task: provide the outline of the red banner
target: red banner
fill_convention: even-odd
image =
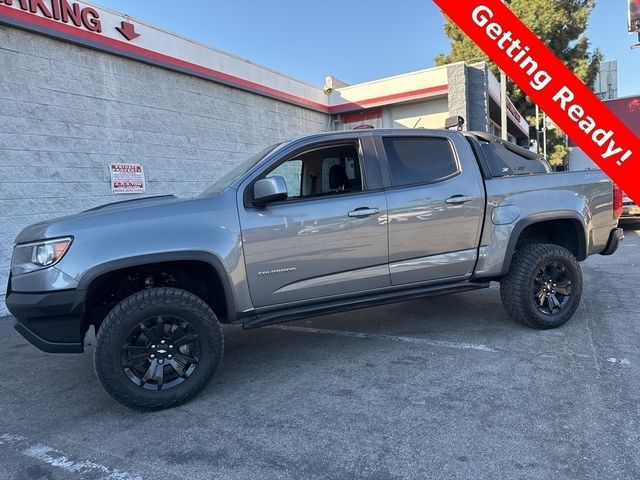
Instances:
[[[550,49],[499,0],[433,0],[437,5],[536,103],[540,106],[569,137],[615,182],[636,202],[640,204],[640,141],[564,64]]]

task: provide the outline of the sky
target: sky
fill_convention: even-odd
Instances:
[[[298,0],[279,0],[275,1],[243,0],[226,1],[196,0],[185,2],[190,8],[178,8],[176,0],[96,0],[96,3],[162,28],[239,56],[320,87],[328,74],[350,83],[358,83],[431,67],[437,54],[448,52],[449,44],[443,30],[443,16],[431,0],[324,0],[320,2],[306,2]],[[596,8],[591,18],[588,34],[593,47],[602,50],[606,60],[618,60],[619,80],[619,96],[640,94],[640,49],[631,50],[630,46],[637,42],[637,38],[627,33],[627,0],[597,0]]]

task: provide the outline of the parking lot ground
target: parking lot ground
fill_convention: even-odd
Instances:
[[[491,289],[402,303],[249,331],[226,327],[226,353],[218,376],[198,398],[179,408],[155,413],[139,413],[122,407],[105,394],[94,376],[91,355],[52,355],[39,352],[14,332],[9,318],[0,319],[0,479],[99,479],[401,479],[640,479],[640,233],[628,228],[625,242],[615,257],[593,257],[584,263],[585,287],[583,302],[572,321],[559,330],[538,332],[513,323],[502,309],[497,285]]]

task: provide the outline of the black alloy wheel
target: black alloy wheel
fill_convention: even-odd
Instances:
[[[536,329],[547,329],[559,327],[567,322],[574,314],[580,303],[583,285],[582,271],[574,253],[559,245],[534,243],[519,247],[514,254],[507,274],[500,279],[500,296],[505,309],[515,321]]]
[[[561,263],[557,261],[552,261],[545,264],[539,271],[535,278],[533,289],[534,300],[540,312],[546,315],[552,315],[559,314],[569,303],[572,291],[573,278],[569,270]]]
[[[140,387],[151,390],[167,390],[179,385],[192,375],[198,366],[200,355],[200,343],[198,335],[188,323],[183,319],[171,316],[157,316],[142,322],[132,330],[122,348],[121,361],[124,372],[132,382]]]

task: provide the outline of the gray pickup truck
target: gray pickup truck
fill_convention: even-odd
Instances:
[[[547,162],[526,150],[482,133],[420,130],[362,130],[315,135],[269,147],[232,170],[198,198],[185,200],[165,196],[124,201],[27,227],[16,238],[6,302],[16,319],[15,328],[34,345],[47,352],[83,352],[87,339],[95,341],[94,361],[97,375],[107,392],[122,404],[143,410],[175,406],[202,391],[218,370],[223,354],[222,324],[240,324],[247,328],[378,304],[488,287],[491,281],[501,281],[501,296],[506,311],[517,321],[537,329],[558,328],[574,314],[582,294],[581,261],[594,254],[613,255],[624,235],[617,226],[621,197],[602,172],[550,173]]]

